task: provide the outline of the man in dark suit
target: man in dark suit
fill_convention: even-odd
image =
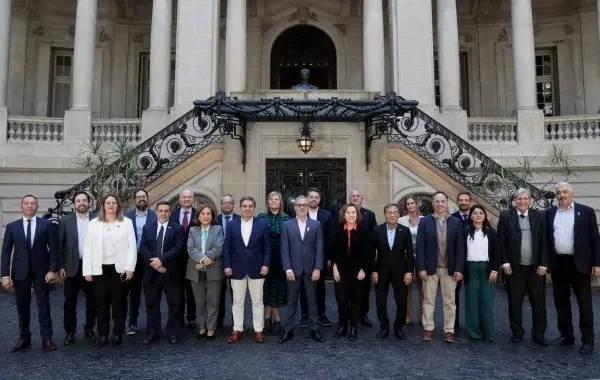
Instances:
[[[143,283],[143,276],[145,263],[141,256],[139,250],[143,229],[145,225],[155,223],[157,219],[156,213],[151,209],[148,208],[149,197],[145,189],[139,189],[134,192],[134,198],[135,208],[124,213],[124,216],[132,220],[133,225],[136,235],[136,242],[138,250],[138,256],[135,269],[134,276],[129,285],[129,302],[128,306],[129,320],[126,330],[126,335],[135,335],[137,331],[137,323],[141,301],[141,294]]]
[[[325,299],[326,301],[325,281],[328,271],[328,264],[332,241],[333,241],[333,218],[330,212],[319,207],[321,199],[321,194],[319,190],[315,188],[311,188],[308,192],[308,217],[313,220],[320,221],[323,238],[324,255],[323,256],[323,265],[319,279],[316,283],[316,299],[318,311],[318,323],[323,326],[327,327],[333,325],[326,315],[326,310]],[[308,303],[304,287],[301,287],[300,300],[301,312],[300,327],[308,327],[309,323],[308,316]]]
[[[187,328],[190,330],[196,330],[196,306],[190,280],[185,278],[187,267],[187,260],[181,260],[179,271],[180,275],[183,280],[183,285],[180,292],[180,311],[181,315],[180,320],[182,327],[184,326],[187,319]],[[196,222],[197,212],[192,206],[194,199],[194,193],[188,189],[184,189],[179,196],[179,207],[170,215],[170,221],[181,225],[185,235],[185,247],[187,247],[187,242],[189,227]],[[184,318],[186,306],[187,308],[187,313]],[[187,248],[185,248],[185,253],[187,256]]]
[[[233,321],[233,330],[228,342],[233,344],[243,338],[244,316],[244,302],[247,290],[249,290],[252,302],[253,325],[255,333],[254,339],[258,343],[263,343],[265,338],[263,333],[264,321],[263,287],[265,278],[269,270],[271,254],[270,239],[268,226],[259,219],[254,217],[256,202],[252,197],[246,196],[240,199],[240,206],[242,213],[241,218],[229,222],[227,236],[225,240],[223,259],[224,263],[224,272],[227,277],[231,277],[231,284],[233,295],[232,309]]]
[[[223,226],[224,237],[227,237],[227,227],[229,222],[235,219],[240,219],[239,215],[234,213],[235,200],[231,194],[227,194],[221,197],[221,214],[217,214],[217,224]],[[226,312],[225,308],[225,304],[227,289],[228,278],[224,277],[222,281],[221,289],[219,310],[217,318],[217,327],[219,328],[223,327]]]
[[[323,255],[324,242],[321,223],[307,217],[309,202],[306,196],[295,197],[294,204],[296,218],[287,221],[282,224],[281,235],[281,252],[282,266],[286,272],[288,293],[287,315],[285,325],[285,330],[280,339],[280,343],[284,343],[292,339],[298,300],[300,289],[304,288],[307,301],[311,331],[310,335],[313,340],[320,343],[325,342],[318,327],[318,308],[316,302],[316,284],[320,277],[323,269]]]
[[[11,352],[22,351],[31,345],[30,317],[31,289],[33,283],[38,309],[38,316],[42,341],[42,348],[47,351],[55,350],[56,346],[52,341],[52,324],[49,300],[49,284],[55,280],[59,262],[56,237],[50,221],[35,216],[39,207],[36,196],[28,194],[22,198],[20,207],[23,217],[8,224],[5,231],[1,254],[1,267],[2,285],[4,289],[8,290],[13,287],[16,301],[20,332],[20,339]]]
[[[465,237],[467,234],[469,223],[469,213],[471,205],[471,194],[468,192],[460,192],[457,196],[456,201],[458,205],[459,209],[451,215],[461,220],[464,228],[465,228]],[[460,327],[460,292],[462,285],[462,281],[457,283],[455,295],[456,312],[455,325],[455,334]],[[465,259],[466,261],[466,254]]]
[[[434,338],[434,319],[435,301],[438,285],[440,285],[443,300],[444,334],[444,341],[448,343],[455,343],[454,329],[455,321],[455,295],[456,283],[462,281],[463,277],[466,251],[465,247],[466,241],[464,234],[464,229],[460,220],[448,214],[448,197],[444,192],[438,191],[433,196],[434,213],[420,219],[418,229],[416,247],[416,265],[419,276],[423,283],[424,298],[423,303],[423,329],[422,340],[429,341]]]
[[[515,202],[516,208],[501,212],[498,224],[498,234],[501,250],[503,271],[506,277],[506,281],[509,306],[509,318],[512,334],[511,341],[516,344],[523,341],[524,330],[522,326],[522,303],[527,292],[532,309],[533,326],[532,331],[532,338],[535,344],[546,347],[545,332],[547,326],[545,296],[546,273],[548,266],[548,259],[545,215],[541,212],[529,208],[531,201],[530,192],[526,189],[518,189],[515,193]]]
[[[161,328],[161,318],[160,307],[163,291],[165,292],[168,308],[168,315],[166,329],[171,344],[178,344],[178,332],[180,325],[180,297],[183,278],[180,274],[181,261],[187,261],[184,256],[185,234],[181,225],[169,221],[171,215],[169,202],[162,201],[156,204],[157,221],[150,224],[146,224],[143,230],[139,251],[144,263],[144,271],[143,276],[147,318],[147,331],[148,335],[142,344],[147,345],[159,340]]]
[[[85,281],[82,272],[83,247],[87,233],[87,226],[90,220],[96,217],[95,213],[89,211],[91,199],[86,192],[80,191],[74,195],[72,201],[75,212],[65,216],[60,220],[59,229],[59,244],[60,266],[59,275],[64,281],[64,326],[66,334],[63,345],[70,345],[74,343],[74,336],[77,324],[77,302],[80,291],[84,292],[86,299],[86,316],[84,328],[84,335],[86,339],[95,340],[94,328],[96,320],[96,306],[94,300],[93,283]]]
[[[397,204],[391,203],[384,207],[386,222],[374,228],[372,235],[372,239],[376,253],[374,269],[372,275],[372,280],[376,285],[376,301],[378,318],[380,323],[380,330],[375,338],[380,339],[389,337],[389,321],[387,313],[387,301],[390,283],[393,287],[396,309],[396,318],[394,322],[394,336],[402,340],[407,339],[401,327],[406,322],[407,298],[407,286],[412,283],[412,278],[414,270],[414,264],[412,240],[409,228],[398,224],[399,214],[399,208]]]
[[[377,225],[376,217],[373,211],[362,207],[362,205],[364,198],[362,193],[358,189],[353,189],[350,194],[349,199],[352,204],[356,206],[360,213],[360,223],[365,226],[370,234]],[[361,305],[361,316],[359,320],[363,326],[372,327],[373,325],[368,316],[369,308],[369,302],[371,286],[371,281],[364,281],[364,286]],[[370,273],[367,273],[367,278],[370,278]]]
[[[600,239],[595,212],[592,208],[573,201],[573,188],[569,183],[563,182],[557,184],[555,188],[558,205],[547,211],[547,220],[549,243],[549,258],[550,272],[552,276],[554,300],[558,318],[558,328],[561,334],[560,344],[564,346],[574,345],[575,341],[573,330],[570,296],[572,287],[579,306],[581,339],[582,343],[579,352],[583,354],[589,354],[594,351],[593,311],[591,289],[591,280],[600,277]]]

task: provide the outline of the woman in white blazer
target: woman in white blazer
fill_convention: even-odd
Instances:
[[[99,339],[98,343],[100,347],[105,346],[108,342],[108,337],[110,326],[111,306],[112,308],[113,332],[113,346],[120,346],[122,342],[122,336],[124,332],[127,309],[128,281],[132,279],[137,259],[136,236],[131,219],[124,218],[122,203],[116,195],[110,193],[102,200],[99,214],[97,218],[89,222],[83,252],[82,273],[87,281],[93,283],[97,312],[97,319]]]

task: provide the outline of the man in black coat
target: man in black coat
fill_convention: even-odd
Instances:
[[[591,289],[591,280],[600,277],[600,238],[595,211],[591,208],[573,201],[573,187],[568,183],[562,182],[557,184],[555,189],[558,205],[547,211],[547,226],[548,230],[550,271],[553,282],[553,293],[558,319],[558,328],[561,334],[560,344],[564,346],[574,345],[575,341],[573,330],[570,296],[572,287],[579,306],[581,339],[582,345],[579,351],[582,354],[591,354],[594,348],[593,311]]]
[[[469,220],[468,218],[471,205],[471,194],[468,192],[460,192],[457,196],[456,201],[460,209],[451,215],[455,216],[461,220],[465,229],[465,235],[466,237],[469,224]],[[455,334],[460,327],[460,292],[463,281],[457,283],[455,294],[456,311],[455,328]]]

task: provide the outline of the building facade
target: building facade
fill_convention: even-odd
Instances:
[[[88,176],[77,163],[84,140],[111,141],[123,137],[138,145],[192,109],[194,100],[213,97],[219,89],[242,100],[289,98],[297,100],[335,98],[366,101],[392,91],[406,99],[419,101],[419,109],[504,167],[515,167],[526,156],[537,171],[531,182],[542,186],[553,179],[547,153],[555,146],[571,156],[577,175],[573,180],[579,200],[600,210],[600,153],[600,42],[598,0],[141,0],[123,1],[101,0],[0,0],[0,226],[18,217],[20,197],[26,192],[39,195],[42,209],[54,206],[54,191],[70,187]],[[313,149],[305,155],[295,143],[302,125],[298,121],[248,122],[244,149],[232,138],[205,148],[151,185],[151,199],[171,198],[186,186],[217,204],[221,193],[256,196],[262,209],[267,191],[294,184],[285,197],[311,185],[328,189],[328,202],[342,202],[351,188],[358,188],[365,194],[365,205],[380,212],[387,201],[398,201],[409,193],[430,194],[436,189],[444,189],[453,197],[462,187],[400,144],[374,140],[365,153],[365,124],[360,122],[312,122]],[[300,82],[300,68],[310,68],[310,83],[319,88],[309,93],[289,89]]]

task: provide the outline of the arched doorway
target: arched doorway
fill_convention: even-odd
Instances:
[[[316,27],[308,25],[298,25],[285,30],[274,42],[271,53],[271,89],[289,89],[300,82],[300,69],[305,68],[310,69],[310,83],[320,89],[337,89],[336,50],[334,44],[328,34]]]

